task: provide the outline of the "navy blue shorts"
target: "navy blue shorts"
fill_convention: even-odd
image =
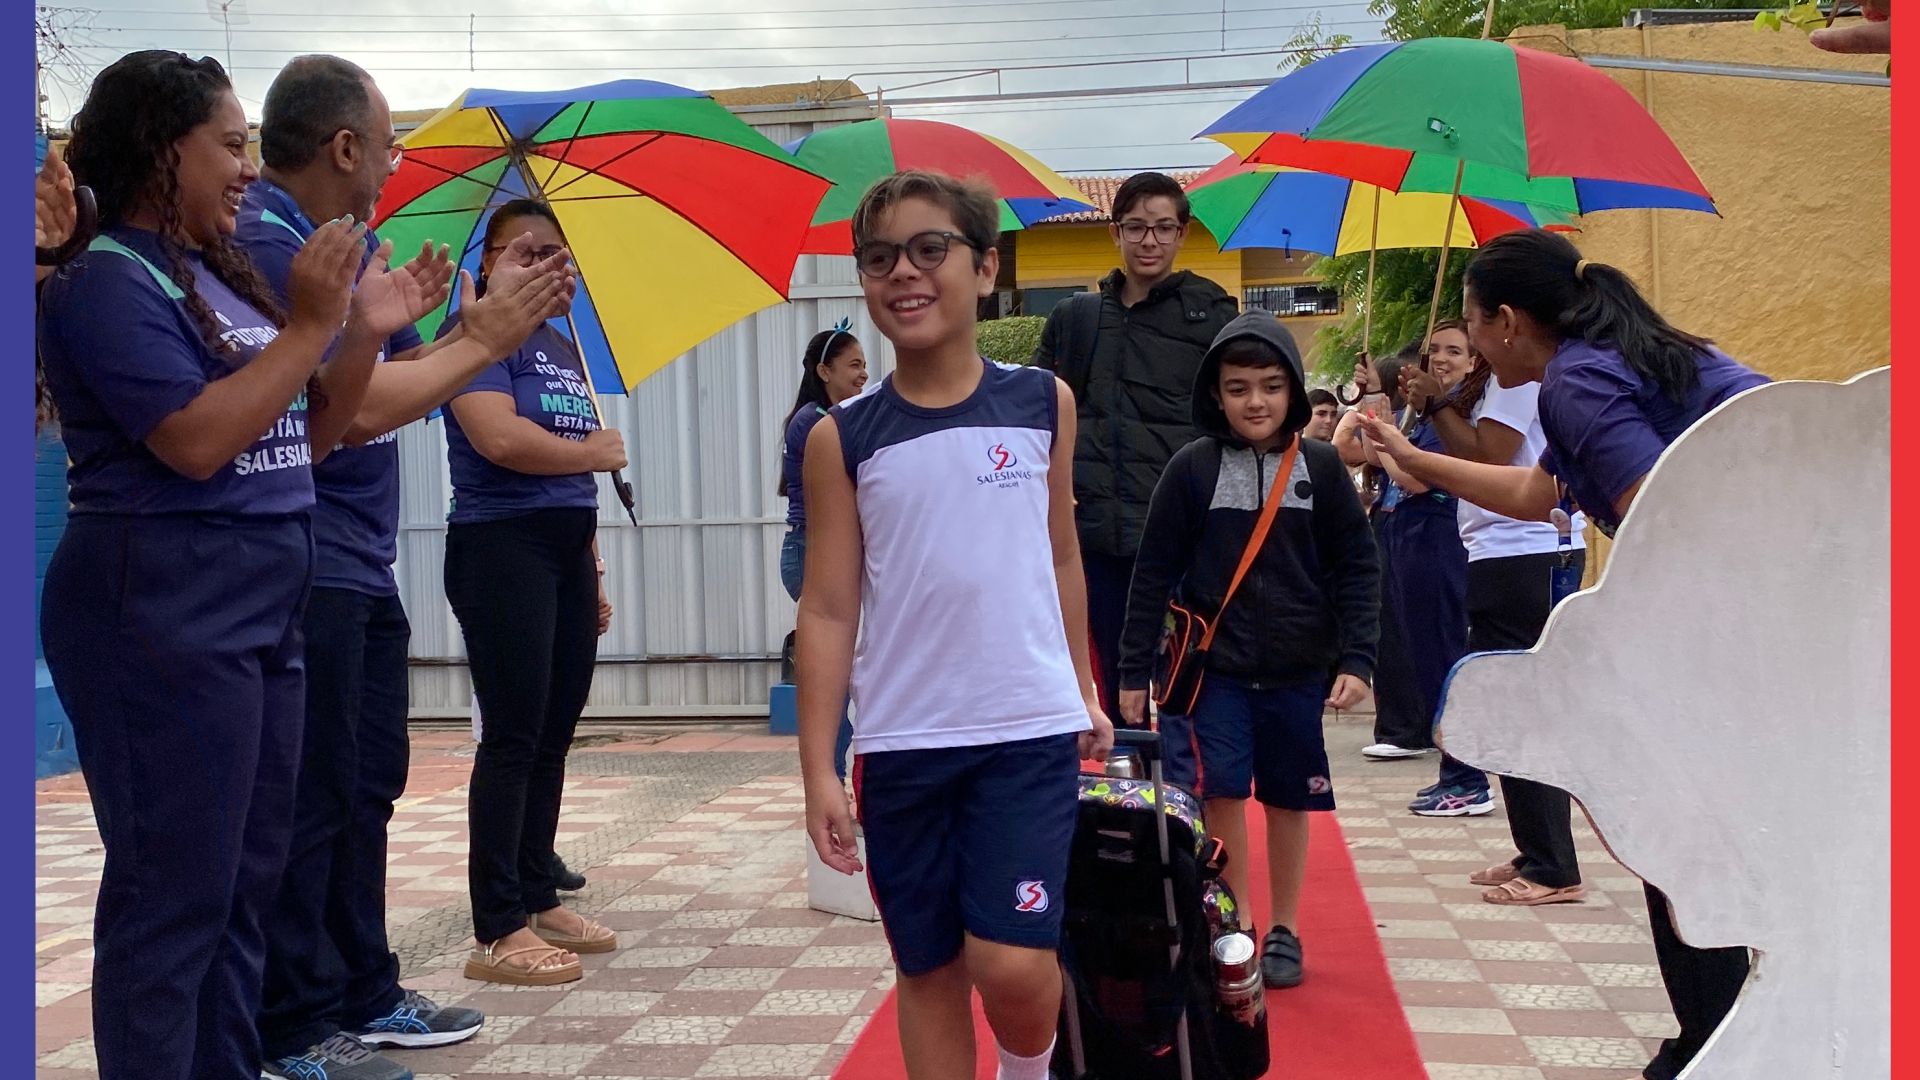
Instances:
[[[1192,788],[1202,799],[1256,797],[1265,805],[1288,810],[1333,810],[1335,806],[1321,722],[1329,686],[1323,680],[1283,685],[1255,684],[1216,673],[1207,673],[1192,716],[1161,715],[1167,780]]]
[[[1007,743],[866,753],[856,759],[854,778],[858,811],[865,834],[868,879],[900,974],[912,977],[937,970],[960,956],[965,934],[996,943],[1040,949],[1057,949],[1063,912],[1065,880],[1078,813],[1079,752],[1075,733]]]

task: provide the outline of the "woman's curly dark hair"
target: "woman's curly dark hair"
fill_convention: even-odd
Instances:
[[[238,347],[222,340],[218,319],[195,287],[193,273],[183,245],[176,142],[212,116],[222,93],[231,91],[231,82],[219,62],[208,56],[196,61],[183,54],[162,49],[129,53],[100,72],[72,124],[72,138],[65,155],[77,183],[93,188],[102,228],[123,224],[142,207],[151,207],[160,220],[159,244],[166,257],[169,277],[185,294],[184,302],[216,356],[231,357]],[[199,248],[200,259],[210,273],[278,327],[286,325],[282,305],[243,249],[226,238]],[[318,384],[309,380],[309,395],[314,396]]]

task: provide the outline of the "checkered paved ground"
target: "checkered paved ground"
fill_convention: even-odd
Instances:
[[[572,903],[621,932],[620,951],[584,958],[586,979],[562,988],[506,989],[469,982],[459,974],[467,948],[465,801],[472,746],[460,732],[418,734],[410,786],[397,812],[389,855],[390,928],[408,985],[438,999],[484,1009],[491,1018],[479,1038],[449,1049],[393,1052],[423,1080],[457,1077],[827,1077],[893,982],[880,927],[806,908],[801,796],[790,740],[740,734],[740,729],[668,736],[605,728],[585,732],[571,760],[559,848],[592,882]],[[1415,818],[1403,809],[1412,792],[1432,780],[1432,760],[1372,764],[1358,757],[1370,717],[1328,721],[1342,822],[1407,1014],[1433,1080],[1607,1080],[1634,1075],[1672,1025],[1649,943],[1638,882],[1610,860],[1584,827],[1578,836],[1592,898],[1583,905],[1508,910],[1483,904],[1465,874],[1511,854],[1503,817],[1438,821]],[[103,858],[82,784],[72,776],[39,784],[37,1053],[41,1080],[80,1080],[94,1076],[88,1011],[92,904]]]

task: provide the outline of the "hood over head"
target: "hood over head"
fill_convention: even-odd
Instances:
[[[1192,414],[1194,426],[1203,433],[1237,444],[1242,442],[1231,430],[1224,412],[1216,399],[1220,355],[1229,343],[1251,337],[1270,345],[1284,358],[1291,381],[1288,410],[1281,427],[1281,434],[1290,435],[1303,429],[1311,418],[1311,405],[1307,400],[1303,363],[1292,334],[1274,315],[1263,310],[1251,310],[1240,315],[1220,331],[1209,348],[1198,371],[1192,394]]]

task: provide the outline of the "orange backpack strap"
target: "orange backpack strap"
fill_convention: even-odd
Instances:
[[[1284,497],[1285,487],[1291,476],[1300,445],[1300,438],[1296,433],[1284,454],[1262,510],[1227,591],[1207,628],[1199,648],[1203,651],[1209,649],[1222,620],[1225,609],[1254,562],[1270,530]]]

